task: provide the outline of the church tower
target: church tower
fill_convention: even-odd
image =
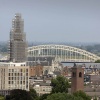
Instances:
[[[26,60],[27,53],[26,52],[27,47],[26,40],[26,34],[24,32],[24,21],[21,16],[21,14],[17,13],[16,12],[14,19],[12,21],[12,28],[10,32],[10,41],[9,45],[10,43],[9,48],[10,61],[13,62],[25,62]]]
[[[74,64],[74,66],[72,68],[72,78],[71,82],[72,80],[71,87],[71,92],[73,93],[80,90],[84,90],[84,68],[82,68],[82,66]]]

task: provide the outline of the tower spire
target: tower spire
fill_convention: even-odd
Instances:
[[[14,19],[12,21],[12,28],[10,32],[10,61],[15,62],[22,62],[26,61],[26,46],[27,48],[26,41],[26,34],[24,32],[24,20],[22,18],[20,13],[16,13]]]

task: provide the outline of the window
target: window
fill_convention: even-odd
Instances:
[[[12,69],[12,72],[14,72],[14,69]]]
[[[80,71],[79,73],[79,77],[82,77],[82,73]]]
[[[74,71],[72,74],[72,77],[76,77],[76,73]]]
[[[11,69],[9,69],[9,72],[11,72]]]
[[[22,68],[20,71],[22,72]]]
[[[22,81],[20,81],[20,84],[22,84]]]
[[[10,85],[10,80],[9,83]]]
[[[10,77],[10,72],[9,75]]]

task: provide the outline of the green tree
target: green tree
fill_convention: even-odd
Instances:
[[[48,98],[44,100],[84,100],[80,97],[75,97],[74,95],[63,93],[55,93],[50,95],[47,97]]]
[[[40,96],[39,100],[46,100],[49,95],[50,94],[42,94],[44,95]]]
[[[0,94],[0,100],[5,100],[4,96],[1,96]]]
[[[10,100],[10,95],[6,95],[6,100]]]
[[[100,60],[96,60],[95,63],[100,63]]]
[[[68,81],[65,77],[61,76],[57,76],[57,78],[51,80],[52,92],[50,93],[59,93],[57,92],[64,93],[62,92],[68,93],[68,89],[69,85]]]
[[[72,94],[77,97],[82,97],[83,99],[84,100],[91,100],[91,97],[84,92],[82,91],[78,91]]]
[[[30,89],[30,94],[32,98],[32,100],[37,100],[38,98],[38,96],[35,90],[34,89]]]
[[[25,90],[17,89],[13,89],[15,90],[11,90],[10,96],[10,100],[32,100],[32,98],[30,94],[31,93]]]

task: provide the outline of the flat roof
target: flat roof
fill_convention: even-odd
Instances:
[[[11,62],[0,62],[0,66],[3,66],[1,67],[6,66],[26,66],[26,62],[17,63]]]

